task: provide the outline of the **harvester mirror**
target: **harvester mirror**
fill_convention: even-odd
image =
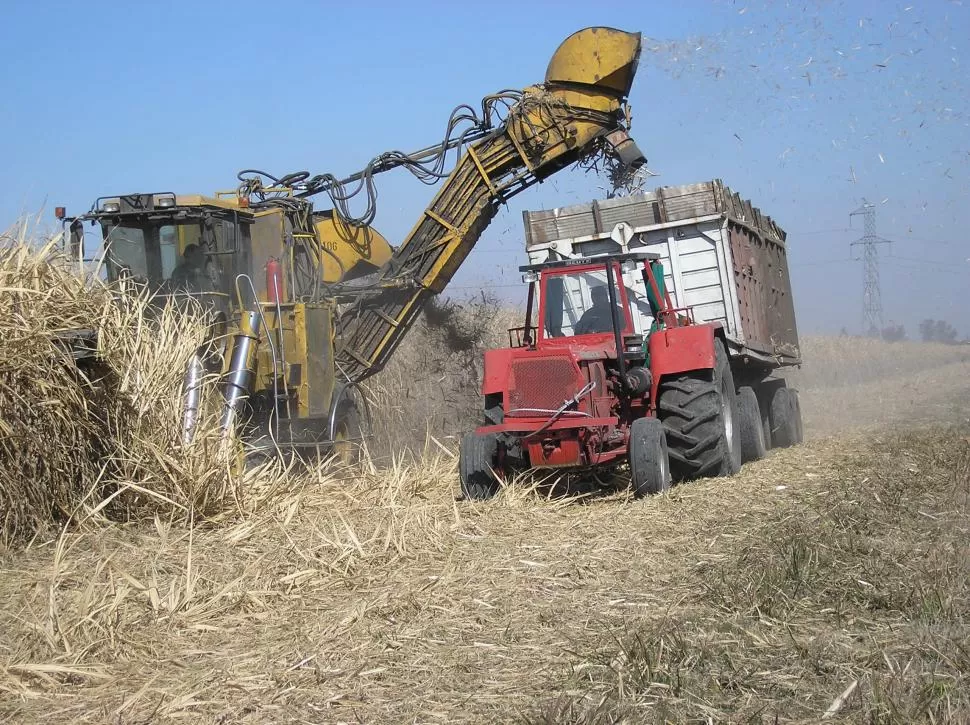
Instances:
[[[83,222],[80,220],[74,220],[70,225],[69,237],[70,251],[72,257],[79,257],[82,252],[83,246]]]

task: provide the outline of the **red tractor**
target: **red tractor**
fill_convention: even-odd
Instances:
[[[576,472],[615,467],[628,462],[634,495],[641,496],[667,491],[672,480],[734,473],[741,467],[742,443],[738,397],[720,326],[716,323],[694,324],[688,310],[674,309],[664,285],[663,268],[656,253],[630,252],[583,259],[552,261],[519,268],[529,284],[525,326],[510,330],[510,347],[486,351],[483,384],[485,424],[463,438],[460,453],[461,489],[467,499],[486,499],[498,492],[501,482],[519,470],[566,469]],[[642,273],[647,299],[638,298],[623,281]],[[635,331],[634,314],[653,322],[642,334]]]

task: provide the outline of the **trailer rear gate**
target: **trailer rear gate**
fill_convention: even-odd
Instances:
[[[801,363],[785,243],[786,234],[773,220],[718,180],[697,184],[659,188],[655,191],[545,211],[524,212],[527,250],[532,263],[558,258],[592,256],[621,249],[659,252],[664,265],[666,282],[676,306],[691,308],[696,322],[722,322],[733,355],[748,355],[774,367]],[[632,279],[626,283],[639,295],[645,295],[642,280]]]

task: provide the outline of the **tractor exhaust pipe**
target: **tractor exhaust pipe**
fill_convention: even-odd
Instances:
[[[221,422],[223,437],[228,436],[234,428],[242,405],[251,392],[255,376],[256,362],[256,353],[259,343],[261,317],[258,312],[246,311],[241,314],[239,332],[234,336],[230,364],[224,382],[224,410]]]
[[[202,386],[205,369],[200,355],[196,353],[189,359],[184,379],[183,392],[183,445],[189,445],[193,438],[198,419],[201,402]]]

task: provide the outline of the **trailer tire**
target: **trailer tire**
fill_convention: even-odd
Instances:
[[[494,434],[480,434],[472,431],[464,436],[460,445],[459,462],[459,470],[462,494],[465,499],[476,500],[485,500],[494,497],[499,490],[500,482],[496,474],[496,459],[498,451],[498,437]]]
[[[628,453],[632,488],[635,497],[642,497],[662,493],[670,489],[671,477],[666,436],[663,424],[656,418],[641,418],[634,421],[631,427]]]
[[[771,430],[770,411],[770,405],[761,406],[762,423],[764,434],[764,440],[767,451],[774,447]]]
[[[758,461],[766,455],[767,449],[765,438],[765,426],[757,396],[753,388],[747,386],[743,386],[738,389],[739,426],[742,462]]]
[[[774,446],[779,448],[788,447],[801,443],[803,439],[803,429],[799,402],[797,391],[784,387],[779,387],[774,393],[771,403],[770,415],[772,432],[772,441]]]
[[[660,385],[658,408],[666,432],[671,471],[675,480],[687,480],[705,477],[732,475],[741,468],[741,450],[738,432],[739,412],[733,376],[726,351],[721,340],[715,340],[715,370],[711,371],[697,372],[664,379]]]

